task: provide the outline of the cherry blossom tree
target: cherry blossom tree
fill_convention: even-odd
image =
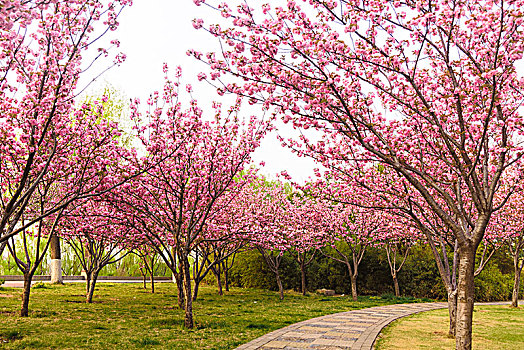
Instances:
[[[294,218],[292,206],[287,197],[289,193],[290,189],[285,187],[281,182],[269,182],[264,179],[260,179],[258,183],[252,187],[250,202],[244,205],[249,206],[251,223],[250,228],[250,244],[258,250],[264,259],[269,269],[274,273],[279,292],[280,301],[284,299],[284,291],[280,271],[280,267],[284,253],[292,248],[293,242],[292,238],[294,227],[292,223]]]
[[[240,251],[245,248],[248,242],[249,233],[249,195],[251,190],[250,186],[244,186],[238,194],[232,198],[226,196],[219,199],[218,206],[222,209],[208,221],[203,238],[199,246],[196,250],[197,257],[200,257],[200,266],[195,267],[193,275],[195,280],[194,296],[194,300],[196,300],[198,285],[203,278],[211,271],[215,276],[217,281],[218,294],[223,296],[223,290],[222,275],[224,275],[226,291],[229,291],[229,284],[228,273],[232,267],[236,254]],[[195,259],[196,266],[199,260]]]
[[[311,180],[304,185],[294,184],[305,193],[317,199],[320,204],[317,208],[324,234],[314,236],[325,248],[321,252],[330,259],[343,263],[347,268],[350,279],[353,300],[357,300],[358,295],[357,288],[358,268],[368,247],[379,244],[387,236],[388,230],[392,225],[390,221],[396,219],[384,210],[390,206],[380,195],[363,191],[357,183],[348,181],[346,175],[326,170],[323,175],[315,168],[316,180]],[[282,174],[288,179],[292,179],[286,172]],[[380,180],[384,180],[383,173],[380,173]]]
[[[359,208],[341,204],[334,205],[324,213],[327,222],[329,235],[326,242],[333,252],[329,250],[323,250],[323,254],[333,260],[343,263],[347,268],[350,279],[352,297],[354,301],[358,301],[357,282],[359,272],[358,268],[368,247],[374,245],[382,233],[381,231],[386,227],[384,219],[379,212]]]
[[[82,198],[87,198],[97,196],[113,186],[112,180],[125,174],[126,159],[133,159],[132,152],[121,147],[118,141],[120,133],[117,124],[100,118],[103,108],[102,104],[84,105],[68,117],[68,122],[59,128],[55,126],[54,146],[61,145],[53,150],[53,164],[48,166],[48,171],[41,172],[38,180],[30,183],[33,188],[31,196],[26,195],[23,205],[24,209],[17,222],[25,228],[21,232],[23,244],[22,252],[17,251],[15,241],[17,237],[11,233],[6,239],[7,246],[17,265],[24,274],[24,295],[21,312],[21,316],[27,316],[31,282],[34,274],[48,250],[51,240],[56,237],[63,211]],[[36,237],[36,249],[35,260],[31,261],[27,239],[28,234]],[[40,242],[45,242],[43,250],[38,249]],[[10,233],[21,231],[16,225]]]
[[[0,196],[1,200],[0,219],[0,251],[6,245],[5,241],[26,230],[46,217],[57,213],[74,200],[90,192],[86,187],[64,187],[63,201],[55,201],[56,206],[48,207],[36,216],[27,216],[26,211],[31,202],[31,198],[49,173],[55,173],[49,176],[60,176],[64,157],[68,157],[73,150],[73,142],[85,147],[88,138],[72,140],[67,134],[74,120],[75,108],[73,100],[79,77],[86,67],[81,57],[92,50],[100,38],[108,31],[116,29],[118,14],[130,1],[124,0],[108,3],[97,1],[75,0],[71,1],[3,1],[0,12],[0,104]],[[101,48],[95,60],[108,55],[108,48]],[[119,54],[115,60],[115,64],[121,63],[125,56]],[[111,46],[118,46],[118,41],[111,41]]]
[[[412,247],[420,238],[417,240],[417,232],[409,222],[401,221],[400,217],[392,215],[389,218],[388,228],[379,239],[379,244],[384,248],[393,282],[395,296],[399,297],[401,295],[398,280],[398,276],[407,259]]]
[[[17,266],[24,276],[24,284],[22,298],[22,303],[20,311],[20,316],[25,317],[29,316],[29,305],[32,279],[45,256],[49,246],[50,240],[45,238],[56,234],[57,225],[62,215],[62,210],[56,214],[48,217],[39,221],[37,225],[22,232],[22,252],[17,252],[15,243],[13,239],[6,241],[6,245]],[[32,248],[29,243],[29,238],[35,239],[35,244]],[[47,198],[43,197],[40,203]]]
[[[290,222],[293,226],[292,234],[290,238],[291,242],[291,248],[288,252],[294,257],[300,269],[301,275],[301,291],[303,295],[307,294],[306,276],[308,266],[313,262],[317,252],[321,249],[325,241],[324,237],[328,234],[326,227],[325,221],[323,220],[326,208],[322,200],[319,200],[311,196],[295,190],[288,198],[291,203],[292,210],[287,213],[293,216]]]
[[[254,116],[244,121],[239,118],[240,101],[226,112],[222,112],[221,104],[214,103],[215,113],[207,119],[196,101],[192,99],[187,110],[182,109],[180,95],[180,68],[176,72],[177,80],[172,82],[167,76],[167,67],[163,67],[167,77],[162,93],[155,92],[148,101],[149,109],[142,114],[137,100],[132,107],[132,117],[136,124],[136,130],[148,154],[154,154],[150,160],[155,166],[129,184],[122,187],[111,200],[128,208],[130,214],[135,215],[139,230],[145,234],[175,276],[180,272],[183,286],[185,317],[185,326],[191,329],[194,325],[193,314],[190,256],[203,240],[207,223],[220,212],[224,204],[219,201],[223,196],[232,200],[253,177],[254,169],[247,169],[251,161],[251,154],[258,146],[267,129],[267,123],[259,122]],[[186,91],[191,94],[192,87],[187,84]],[[182,270],[177,271],[177,263]],[[177,254],[166,254],[171,251]]]
[[[60,2],[56,0],[38,0],[34,1],[28,0],[12,0],[10,1],[3,1],[0,10],[0,30],[9,30],[17,23],[21,23],[26,26],[30,24],[32,20],[38,16],[38,12],[46,8],[50,4]]]
[[[235,12],[231,3],[197,0],[196,5],[206,4],[217,9],[230,25],[209,25],[207,30],[223,42],[223,52],[206,54],[195,51],[189,53],[208,63],[213,70],[210,81],[219,84],[220,93],[231,92],[245,95],[254,103],[260,102],[266,108],[274,107],[284,120],[305,131],[300,138],[288,141],[328,166],[352,167],[351,162],[378,162],[398,172],[412,189],[418,192],[424,204],[456,237],[459,250],[458,263],[456,348],[470,350],[473,312],[475,253],[484,236],[492,213],[505,204],[505,199],[496,202],[495,196],[505,172],[520,161],[522,146],[516,135],[522,132],[518,109],[522,102],[523,79],[518,76],[514,63],[522,59],[523,49],[522,11],[524,4],[521,0],[472,1],[426,0],[406,2],[396,1],[290,1],[274,7],[266,3],[252,8],[245,2],[239,2]],[[307,136],[308,129],[321,131],[321,140]],[[203,20],[194,20],[196,29],[204,26]],[[473,207],[465,211],[464,203],[471,203]]]
[[[487,235],[494,241],[496,240],[499,245],[506,244],[513,262],[514,272],[514,280],[512,292],[512,298],[511,307],[518,307],[518,299],[520,287],[520,279],[524,264],[524,209],[522,205],[523,196],[523,192],[519,191],[509,202],[504,209],[494,215],[492,222],[491,221]]]
[[[146,290],[146,281],[148,274],[150,278],[151,289],[151,293],[155,293],[155,284],[154,275],[158,270],[158,266],[161,259],[155,249],[148,244],[149,242],[145,241],[134,249],[133,252],[135,254],[141,259],[141,265],[139,268],[141,273],[143,277],[143,286]]]
[[[66,213],[60,227],[60,236],[64,238],[76,255],[86,274],[86,303],[92,303],[96,283],[100,272],[105,266],[118,262],[126,256],[141,243],[139,232],[126,225],[126,219],[121,217],[122,213],[115,213],[113,208],[106,206],[101,201],[87,200]]]
[[[220,209],[208,220],[201,236],[200,243],[194,248],[193,271],[194,286],[193,293],[193,302],[197,299],[200,284],[210,271],[214,274],[217,280],[218,294],[223,295],[221,275],[223,271],[227,275],[228,267],[224,266],[228,259],[235,256],[237,252],[244,248],[248,242],[249,232],[250,213],[248,204],[250,200],[251,188],[251,186],[243,186],[233,197],[229,196],[223,196],[217,200],[216,206]],[[240,180],[243,175],[242,171],[238,176]],[[248,177],[253,176],[248,173]]]
[[[513,259],[514,271],[514,281],[512,293],[512,300],[511,307],[518,307],[518,301],[520,286],[520,281],[521,275],[524,265],[524,231],[521,229],[519,233],[510,237],[507,242],[510,253]]]
[[[212,264],[211,271],[215,274],[220,295],[221,295],[222,283],[221,276],[223,272],[224,278],[225,290],[229,292],[229,272],[233,267],[237,253],[244,250],[251,249],[249,245],[253,234],[253,216],[256,211],[259,189],[263,184],[263,180],[259,178],[253,178],[249,185],[243,187],[239,193],[233,198],[224,197],[219,201],[223,203],[222,208],[209,222],[206,231],[205,239],[203,243],[210,246],[214,257],[213,261],[220,261],[220,264]]]

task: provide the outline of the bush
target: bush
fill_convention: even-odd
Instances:
[[[34,284],[30,287],[33,289],[48,289],[49,287],[48,285],[43,282],[38,282]]]
[[[510,274],[502,274],[497,264],[490,262],[484,269],[475,279],[475,301],[492,301],[507,300],[511,298],[513,283],[513,276]]]
[[[261,255],[258,251],[253,250],[245,252],[239,253],[236,258],[234,265],[230,272],[230,281],[232,285],[247,288],[258,288],[275,290],[277,288],[275,279],[272,272],[270,271]]]
[[[426,246],[414,246],[411,251],[406,262],[398,276],[400,288],[403,295],[410,295],[419,298],[446,299],[447,293],[443,284],[430,248]]]
[[[430,248],[425,245],[418,245],[413,248],[403,268],[398,275],[401,294],[418,298],[426,298],[446,300],[447,294],[439,273]],[[475,280],[476,301],[509,300],[513,283],[513,270],[511,260],[505,251],[501,250],[495,254],[484,270]],[[357,281],[359,295],[393,295],[393,284],[384,250],[372,247],[367,250],[359,267],[359,275]],[[319,253],[307,268],[306,281],[308,290],[313,291],[319,289],[333,289],[338,294],[349,294],[351,290],[348,272],[344,264],[330,259]],[[277,289],[275,278],[258,251],[254,250],[239,254],[231,273],[231,279],[232,285],[251,288]],[[300,268],[290,254],[284,254],[280,270],[284,288],[299,290],[300,286]],[[450,254],[450,264],[452,263]]]
[[[315,258],[312,263],[307,267],[306,280],[307,289],[311,291],[319,289],[330,289],[335,290],[336,293],[341,294],[346,294],[350,292],[349,276],[346,268],[342,263],[335,262],[328,258],[319,254]],[[298,275],[300,279],[300,271],[297,271]]]

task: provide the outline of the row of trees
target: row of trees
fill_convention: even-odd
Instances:
[[[263,4],[255,6],[242,2],[224,4],[213,0],[195,0],[196,4],[215,8],[226,19],[205,29],[223,42],[223,52],[209,54],[193,51],[194,56],[209,65],[222,93],[240,94],[265,107],[272,106],[284,120],[303,131],[299,139],[282,140],[300,154],[312,157],[328,169],[329,176],[349,188],[357,188],[356,197],[372,199],[369,206],[396,211],[420,231],[434,251],[435,258],[444,277],[449,275],[446,263],[438,254],[436,236],[450,236],[455,246],[457,274],[444,279],[452,291],[448,297],[456,301],[456,349],[470,349],[474,298],[475,255],[486,235],[492,217],[506,206],[509,199],[521,187],[522,119],[519,111],[523,98],[524,80],[518,75],[516,63],[523,58],[523,1],[444,0],[388,1],[286,1],[275,5]],[[380,181],[372,169],[382,167],[391,175]],[[204,28],[205,22],[201,19],[194,22],[196,28]]]
[[[228,291],[231,270],[237,253],[251,249],[258,250],[275,277],[281,299],[284,298],[281,264],[285,254],[292,256],[301,272],[301,292],[306,295],[306,277],[308,267],[319,254],[345,265],[350,281],[352,299],[357,300],[357,281],[360,265],[367,250],[380,248],[384,250],[396,296],[400,295],[398,277],[412,247],[428,243],[422,232],[399,221],[399,214],[389,211],[364,209],[360,206],[345,204],[341,201],[328,200],[312,195],[316,185],[326,193],[326,182],[309,183],[306,190],[298,191],[277,181],[271,182],[241,171],[233,181],[242,188],[235,193],[220,197],[207,218],[202,219],[201,232],[194,232],[190,250],[184,257],[179,251],[191,237],[185,236],[185,229],[176,241],[170,232],[158,233],[160,225],[139,217],[140,211],[129,204],[141,205],[151,211],[147,216],[174,205],[178,201],[162,202],[158,206],[142,192],[136,192],[144,179],[150,175],[148,171],[106,194],[82,203],[72,211],[66,210],[57,232],[72,248],[86,273],[87,281],[87,303],[92,302],[96,281],[101,270],[109,264],[117,262],[131,252],[136,252],[142,259],[144,272],[151,276],[154,291],[153,273],[159,256],[171,271],[177,283],[179,307],[186,310],[186,322],[193,320],[192,304],[197,298],[200,284],[210,272],[215,275],[220,294],[222,294],[222,277]],[[517,306],[523,257],[522,241],[524,234],[523,222],[512,211],[507,218],[497,216],[476,259],[475,275],[480,274],[494,253],[502,247],[508,248],[515,262],[512,306]],[[455,330],[456,302],[452,295],[456,289],[457,259],[456,243],[451,236],[440,233],[430,238],[438,244],[430,244],[431,251],[440,259],[437,264],[442,283],[447,290],[450,313],[450,335]],[[195,205],[177,208],[180,215],[195,216]],[[504,225],[495,225],[496,220],[519,223],[509,229],[494,230]],[[30,278],[26,285],[27,297],[23,300],[29,302]],[[168,180],[164,185],[171,184],[177,177]],[[155,177],[155,185],[160,186],[161,182]]]
[[[104,115],[105,98],[80,105],[73,103],[79,74],[92,66],[82,62],[83,55],[101,35],[116,28],[119,11],[128,1],[14,1],[0,9],[0,98],[0,166],[1,188],[0,252],[7,248],[26,278],[21,315],[27,315],[31,278],[55,235],[82,237],[78,250],[91,280],[88,295],[92,293],[101,262],[110,262],[118,250],[147,245],[157,252],[173,272],[179,290],[179,305],[185,309],[185,326],[193,327],[192,302],[198,292],[198,273],[217,272],[239,241],[248,240],[260,249],[277,278],[282,251],[294,247],[300,264],[307,265],[309,247],[325,243],[325,237],[337,237],[354,247],[349,257],[336,250],[332,257],[345,263],[353,281],[358,277],[358,265],[368,241],[380,238],[396,243],[397,237],[422,238],[431,249],[448,294],[451,333],[456,336],[456,349],[470,349],[474,296],[474,278],[492,254],[487,249],[478,267],[475,260],[479,247],[490,247],[512,237],[516,271],[521,271],[522,230],[518,219],[522,188],[522,119],[518,111],[523,101],[524,80],[518,76],[516,64],[524,55],[523,0],[353,1],[288,1],[273,8],[268,3],[255,8],[242,1],[233,12],[231,4],[194,0],[219,11],[223,20],[206,29],[223,43],[221,52],[203,54],[195,49],[188,53],[208,64],[212,74],[199,76],[217,87],[219,94],[232,93],[237,102],[224,113],[220,103],[214,103],[215,116],[206,118],[193,98],[187,109],[182,108],[178,70],[175,82],[167,78],[163,91],[152,95],[145,113],[137,100],[131,105],[133,143],[126,143],[118,125]],[[267,121],[239,118],[240,107],[245,100],[301,130],[300,137],[280,140],[300,155],[314,158],[326,171],[305,185],[293,184],[298,193],[287,193],[281,184],[262,184],[251,164],[251,155],[272,125]],[[202,265],[194,269],[195,284],[192,288],[189,256],[195,251]],[[26,236],[36,236],[36,259],[31,261]],[[24,243],[18,251],[13,239],[18,236]],[[203,28],[204,20],[194,20],[195,28]],[[396,251],[393,244],[388,253],[392,262]],[[392,263],[393,277],[400,267]],[[103,47],[98,58],[109,54]],[[116,55],[116,65],[124,56]]]
[[[396,275],[400,293],[400,299],[409,298],[447,300],[447,292],[443,284],[429,245],[418,243],[411,247],[402,268]],[[475,279],[475,300],[481,302],[511,300],[514,275],[512,260],[507,246],[503,246],[495,252],[490,261]],[[384,245],[375,245],[367,248],[359,267],[359,274],[357,280],[357,289],[359,296],[380,296],[384,298],[395,298],[395,288]],[[324,247],[322,252],[317,252],[306,270],[306,286],[309,293],[324,289],[334,290],[338,294],[351,299],[351,280],[345,264],[328,258],[331,248]],[[236,255],[234,267],[229,272],[230,285],[234,287],[267,289],[279,292],[274,274],[268,267],[262,255],[256,250],[245,250]],[[290,252],[284,252],[280,267],[281,280],[285,291],[301,292],[301,274],[300,267]],[[216,286],[216,278],[210,275],[206,281],[211,286]],[[350,251],[346,245],[339,243],[339,249]],[[523,291],[520,287],[520,299],[523,295]],[[478,255],[477,262],[481,259]]]

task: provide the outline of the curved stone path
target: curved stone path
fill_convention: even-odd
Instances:
[[[441,302],[428,303],[399,304],[373,307],[328,315],[303,321],[274,331],[238,347],[236,350],[253,350],[257,349],[264,350],[301,350],[305,349],[330,350],[370,350],[382,329],[394,320],[416,313],[438,309],[447,308],[447,303]],[[484,304],[507,304],[507,302],[499,303],[481,303]]]

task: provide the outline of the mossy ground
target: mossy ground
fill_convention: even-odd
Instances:
[[[393,303],[422,301],[410,298],[395,298],[388,295],[383,297],[361,297],[358,302],[353,302],[349,296],[326,297],[313,294],[306,296],[291,292],[287,293],[284,300],[280,301],[275,292],[261,290],[234,288],[222,296],[217,295],[215,288],[207,286],[201,288],[199,298],[194,305],[196,327],[190,330],[183,327],[183,312],[177,308],[175,285],[168,283],[157,283],[155,295],[145,290],[138,284],[121,284],[99,283],[95,293],[93,305],[84,303],[84,283],[74,283],[62,285],[41,284],[31,292],[30,315],[26,318],[18,317],[22,289],[0,288],[0,347],[7,349],[40,348],[71,349],[139,349],[145,348],[192,349],[231,349],[271,331],[299,321],[327,314]]]
[[[455,339],[448,337],[448,316],[447,309],[442,309],[422,313],[403,318],[394,322],[385,329],[378,340],[376,350],[412,349],[455,349]],[[524,308],[515,309],[508,306],[475,305],[473,324],[473,349],[480,350],[524,349]]]

